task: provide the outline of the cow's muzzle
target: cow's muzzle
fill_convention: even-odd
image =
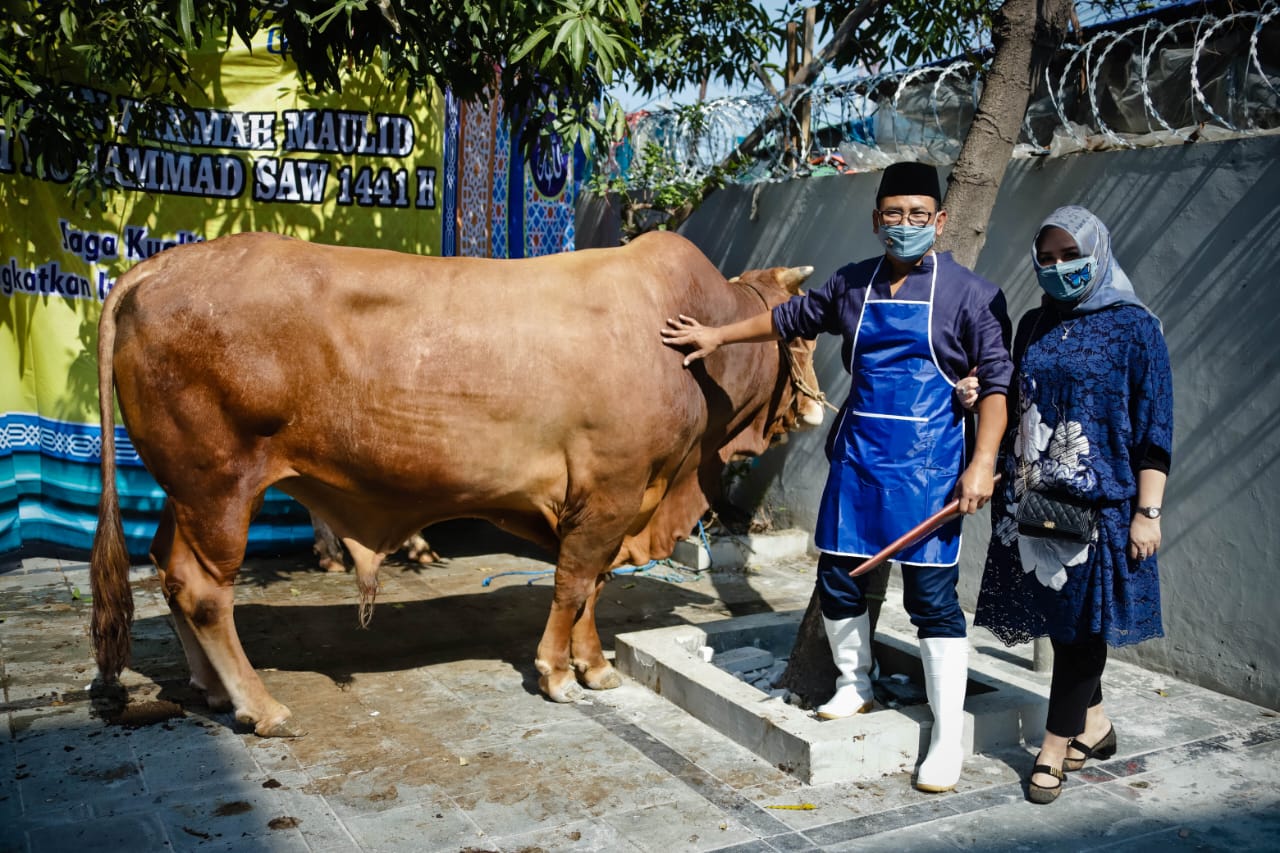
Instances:
[[[824,412],[823,405],[817,400],[802,395],[798,407],[797,430],[802,431],[813,429],[822,425],[824,421]]]

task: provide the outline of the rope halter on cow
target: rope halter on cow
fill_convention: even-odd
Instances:
[[[795,389],[801,394],[817,402],[832,412],[839,412],[838,408],[831,404],[823,392],[810,386],[804,378],[797,362],[793,348],[794,344],[789,344],[785,342],[780,342],[789,365],[790,373],[790,379]]]

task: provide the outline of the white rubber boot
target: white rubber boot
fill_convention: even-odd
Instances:
[[[874,699],[869,672],[872,660],[871,636],[869,615],[865,613],[860,616],[846,619],[830,619],[823,617],[824,626],[834,661],[840,673],[836,681],[836,692],[828,702],[816,709],[817,716],[822,719],[840,719],[871,710]]]
[[[918,790],[929,792],[942,792],[952,790],[958,782],[963,762],[964,702],[967,684],[968,640],[963,638],[923,638],[919,640],[927,694],[934,718],[928,755],[919,768],[915,785]]]

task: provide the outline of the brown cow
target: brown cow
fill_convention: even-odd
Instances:
[[[752,344],[727,348],[685,370],[680,352],[664,345],[658,329],[682,312],[719,325],[787,300],[812,268],[751,273],[729,283],[689,241],[670,233],[648,234],[623,247],[520,260],[433,258],[369,249],[318,245],[270,234],[246,233],[171,249],[138,264],[121,277],[104,306],[99,331],[103,490],[92,556],[93,633],[101,680],[109,685],[128,662],[132,608],[115,481],[112,391],[136,451],[168,497],[150,550],[190,666],[192,684],[263,737],[300,735],[289,710],[270,695],[242,651],[233,620],[233,581],[241,567],[250,521],[270,485],[292,495],[333,528],[354,557],[363,619],[367,619],[382,559],[423,526],[450,518],[482,518],[557,553],[553,604],[535,660],[544,694],[568,702],[586,688],[614,688],[621,680],[603,655],[594,620],[595,599],[610,568],[667,556],[708,507],[725,461],[738,454],[758,454],[786,430],[823,419],[813,388],[812,342]]]

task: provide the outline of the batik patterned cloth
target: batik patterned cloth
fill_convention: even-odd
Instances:
[[[575,208],[579,177],[584,171],[584,156],[579,148],[568,154],[557,144],[522,158],[510,121],[504,115],[501,99],[492,97],[487,108],[477,103],[460,103],[449,94],[446,103],[444,203],[445,231],[442,250],[446,255],[501,258],[533,257],[575,249]]]
[[[1100,634],[1109,645],[1120,646],[1162,635],[1157,557],[1131,561],[1126,553],[1137,485],[1137,466],[1151,445],[1171,452],[1173,423],[1171,374],[1167,348],[1157,319],[1140,306],[1120,305],[1090,314],[1060,317],[1052,310],[1037,309],[1024,317],[1016,340],[1031,340],[1018,360],[1015,378],[1020,416],[1012,419],[1001,457],[1003,480],[992,501],[992,534],[974,621],[1011,646],[1043,635],[1070,644]],[[1101,506],[1096,539],[1085,547],[1041,538],[1021,547],[1015,516],[1022,493],[1038,486],[1067,491]]]

